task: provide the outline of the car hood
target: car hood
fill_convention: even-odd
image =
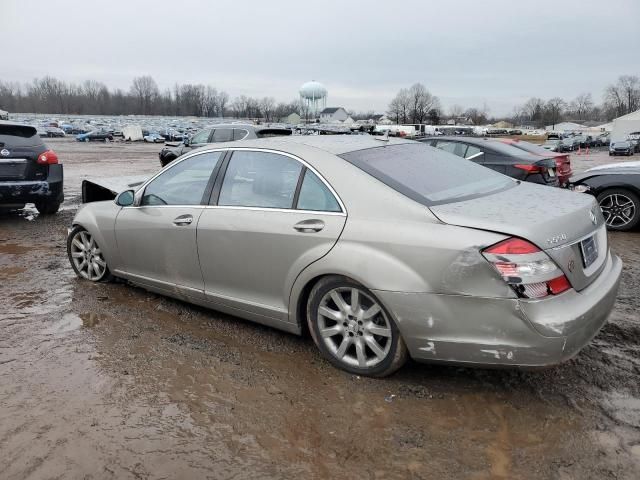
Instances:
[[[620,162],[594,167],[584,172],[572,176],[571,181],[574,184],[589,178],[601,175],[609,175],[613,174],[618,175],[636,175],[640,174],[640,161],[635,161],[631,162]]]
[[[444,222],[449,224],[496,232],[525,239],[545,250],[573,243],[592,233],[605,222],[593,196],[557,188],[523,182],[513,188],[479,198],[429,207],[435,216]],[[592,213],[595,218],[595,224],[592,220]]]

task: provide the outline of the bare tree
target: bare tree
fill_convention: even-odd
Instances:
[[[154,79],[150,76],[141,76],[133,79],[132,85],[130,90],[132,95],[136,98],[142,114],[151,114],[153,103],[158,95],[158,87]]]
[[[557,123],[561,120],[566,104],[564,100],[558,97],[555,97],[548,100],[545,105],[545,117],[552,126],[553,129]]]
[[[576,119],[586,119],[594,108],[594,104],[590,93],[582,93],[575,98],[569,105],[569,109],[572,114],[576,116]]]
[[[457,104],[454,104],[449,107],[449,116],[453,118],[459,117],[463,115],[464,109],[463,107]]]
[[[275,99],[271,97],[263,97],[259,104],[259,109],[262,116],[266,122],[271,122],[273,115],[275,107]]]
[[[615,84],[609,85],[605,90],[604,96],[606,105],[615,110],[617,117],[634,111],[640,108],[640,80],[638,76],[628,75],[621,75]]]

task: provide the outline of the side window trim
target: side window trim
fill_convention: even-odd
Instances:
[[[292,204],[292,208],[293,210],[297,210],[298,208],[298,204],[300,193],[304,179],[306,175],[307,170],[308,170],[306,166],[303,165],[302,169],[300,173],[296,187]]]
[[[282,155],[290,158],[300,163],[302,167],[298,182],[296,189],[293,205],[297,207],[297,203],[304,176],[303,174],[308,170],[313,172],[327,188],[334,197],[340,208],[340,212],[313,212],[316,213],[347,216],[347,211],[342,200],[334,189],[324,178],[321,174],[303,160],[292,154],[275,150],[258,148],[240,148],[229,148],[225,156],[220,163],[220,167],[218,171],[210,198],[207,206],[215,208],[227,208],[257,210],[277,210],[299,212],[305,210],[298,210],[294,207],[287,209],[277,209],[257,207],[231,206],[219,206],[218,203],[223,181],[226,174],[227,168],[233,153],[237,151],[254,151],[272,153]]]

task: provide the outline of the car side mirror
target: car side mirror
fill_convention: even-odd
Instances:
[[[134,203],[135,196],[133,190],[126,190],[117,195],[115,199],[115,203],[119,206],[123,207],[132,206]]]

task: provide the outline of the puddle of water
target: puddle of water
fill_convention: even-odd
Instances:
[[[69,332],[79,329],[83,324],[83,319],[78,315],[74,313],[65,313],[60,320],[55,321],[49,326],[40,333],[47,335],[55,335]]]
[[[611,406],[610,412],[613,417],[620,422],[635,428],[640,428],[640,399],[621,392],[614,392],[608,395],[607,401]]]

